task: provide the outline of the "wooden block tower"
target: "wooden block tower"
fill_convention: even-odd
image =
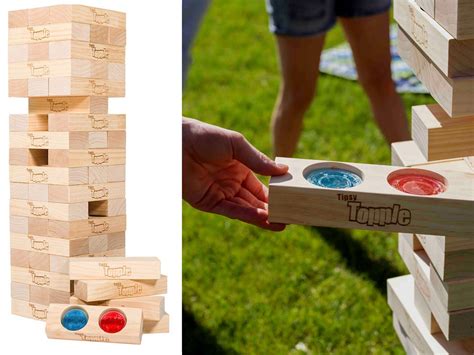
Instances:
[[[73,288],[68,267],[70,257],[83,256],[125,256],[126,211],[125,206],[125,114],[108,114],[108,97],[125,97],[125,13],[75,5],[54,6],[9,12],[9,97],[27,97],[29,101],[28,114],[11,114],[10,119],[10,140],[11,222],[12,312],[18,315],[41,320],[46,319],[49,303],[69,303]]]
[[[412,141],[397,143],[392,146],[392,163],[396,165],[464,172],[472,176],[474,169],[474,2],[459,0],[394,0],[394,14],[399,26],[399,51],[402,58],[409,64],[437,102],[433,105],[416,106],[412,108]],[[429,235],[421,234],[399,234],[399,252],[411,274],[388,280],[388,302],[393,312],[394,327],[407,353],[414,354],[474,354],[474,239],[448,235]],[[459,182],[473,191],[474,185],[470,179]],[[474,219],[469,226],[474,234]]]

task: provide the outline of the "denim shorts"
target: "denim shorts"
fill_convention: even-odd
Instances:
[[[266,5],[270,20],[270,31],[278,35],[297,36],[308,36],[320,34],[326,32],[335,25],[337,17],[357,17],[368,16],[382,13],[386,11],[391,7],[391,0],[266,0]]]

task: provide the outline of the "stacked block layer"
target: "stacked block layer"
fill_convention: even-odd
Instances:
[[[399,25],[399,51],[401,56],[413,69],[418,77],[436,100],[437,104],[412,107],[412,141],[397,143],[392,146],[392,163],[395,165],[463,172],[466,176],[461,183],[472,191],[474,187],[474,77],[474,5],[473,1],[405,0],[396,0],[394,4],[394,16]],[[407,353],[458,354],[474,354],[474,238],[467,236],[462,238],[450,235],[399,234],[399,252],[411,275],[388,280],[388,302],[394,313],[394,327]]]
[[[74,5],[61,5],[49,7],[9,12],[9,94],[13,97],[29,97],[28,113],[10,115],[10,182],[11,186],[10,217],[11,224],[12,310],[14,314],[45,321],[50,303],[69,303],[74,284],[69,277],[69,258],[78,256],[105,257],[125,256],[126,203],[125,198],[125,115],[108,113],[108,96],[124,97],[125,90],[125,13]]]

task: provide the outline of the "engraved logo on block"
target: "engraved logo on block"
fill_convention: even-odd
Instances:
[[[28,202],[28,204],[30,208],[30,214],[37,217],[46,216],[49,214],[48,209],[46,206],[35,206],[32,202]]]
[[[49,75],[50,71],[48,65],[36,66],[33,64],[28,64],[29,69],[30,67],[31,76],[34,77],[41,77]]]
[[[347,206],[349,209],[349,214],[348,218],[350,222],[355,222],[362,225],[372,226],[376,225],[378,226],[393,225],[408,226],[411,222],[411,218],[412,216],[410,210],[401,208],[399,204],[394,204],[393,207],[370,207],[362,206],[362,202],[348,201]]]
[[[424,24],[419,23],[419,21],[417,21],[416,11],[413,6],[409,6],[409,10],[411,19],[411,33],[414,40],[422,47],[427,48],[428,46],[428,38],[427,31],[424,25]]]
[[[39,148],[42,147],[47,147],[49,144],[49,140],[47,136],[35,136],[35,135],[30,133],[28,135],[30,139],[30,145],[33,147]]]
[[[52,99],[51,99],[46,100],[50,103],[50,111],[55,112],[63,112],[68,110],[69,108],[69,106],[67,102],[65,101],[61,101],[57,102]]]
[[[91,120],[91,125],[93,129],[102,130],[100,129],[108,128],[109,123],[107,119],[105,118],[99,119],[97,118],[93,115],[89,115],[89,117]]]
[[[99,189],[97,189],[93,186],[90,186],[88,187],[91,192],[91,198],[94,199],[100,199],[105,198],[109,196],[109,192],[107,188],[105,187],[103,187]]]
[[[41,172],[34,172],[32,169],[28,168],[27,167],[27,171],[30,175],[29,182],[34,183],[43,183],[48,182],[48,177],[47,173],[43,171]]]
[[[110,339],[104,336],[98,335],[97,336],[82,334],[84,333],[73,333],[78,336],[79,336],[82,341],[97,342],[110,342]]]
[[[30,272],[32,279],[32,283],[39,286],[50,286],[50,278],[46,275],[39,275],[34,271],[30,270],[29,272]]]
[[[91,54],[93,58],[98,59],[107,59],[109,58],[109,54],[108,49],[104,47],[105,48],[98,49],[96,45],[94,44],[89,44],[90,49],[91,47],[92,54]]]
[[[46,308],[42,309],[36,308],[36,306],[35,305],[30,303],[29,305],[31,309],[32,318],[40,320],[45,320],[47,317],[48,309]]]
[[[134,296],[142,294],[143,290],[143,289],[142,285],[137,284],[129,286],[125,286],[121,283],[120,282],[118,283],[114,283],[114,286],[116,286],[118,290],[119,296],[128,297]]]
[[[48,251],[49,249],[49,243],[45,240],[35,240],[35,238],[29,234],[28,239],[30,239],[31,247],[31,249],[38,251]]]
[[[96,234],[101,234],[109,230],[109,224],[106,222],[105,221],[96,225],[94,221],[89,221],[89,223],[91,226],[91,233]]]
[[[107,163],[109,160],[108,154],[104,153],[99,154],[95,154],[93,151],[89,151],[89,153],[91,156],[91,163],[95,165],[101,165]]]
[[[91,86],[92,92],[95,95],[106,95],[108,92],[108,85],[105,83],[100,84],[98,83],[94,80],[89,80]]]
[[[109,16],[107,12],[100,12],[96,9],[91,9],[91,11],[93,15],[93,21],[98,24],[105,24],[110,22]]]
[[[42,40],[50,37],[50,31],[46,28],[44,28],[40,30],[36,30],[32,27],[27,27],[28,31],[30,32],[30,36],[31,40],[37,41],[41,41]]]
[[[124,265],[120,267],[111,268],[107,263],[99,263],[99,267],[100,265],[102,267],[104,272],[104,276],[108,278],[117,278],[126,276],[130,276],[132,271],[131,268]]]

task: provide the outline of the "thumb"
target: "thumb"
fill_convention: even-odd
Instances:
[[[254,172],[261,175],[269,176],[285,174],[288,170],[288,166],[282,164],[278,164],[259,151],[247,141],[243,135],[238,133],[232,136],[233,158],[241,162]]]

